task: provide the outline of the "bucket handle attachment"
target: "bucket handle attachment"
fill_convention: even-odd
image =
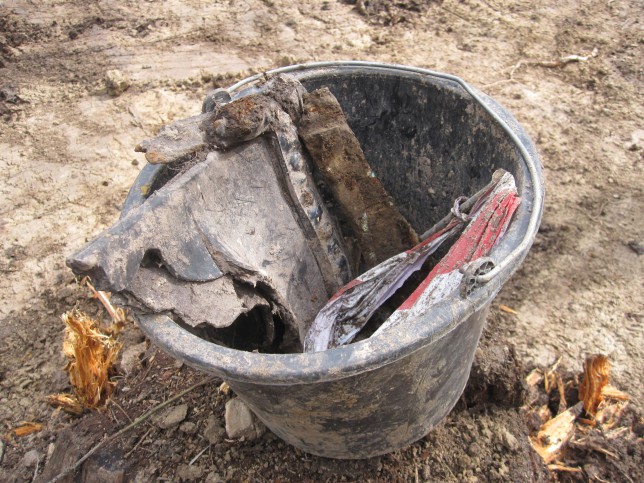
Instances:
[[[202,113],[205,113],[214,111],[221,105],[229,103],[232,99],[228,89],[224,88],[218,88],[208,94],[203,102],[202,107]]]
[[[481,282],[483,276],[490,273],[496,266],[494,260],[489,257],[481,257],[463,266],[460,270],[463,275],[460,285],[460,296],[465,299],[473,292],[484,284],[486,282]]]

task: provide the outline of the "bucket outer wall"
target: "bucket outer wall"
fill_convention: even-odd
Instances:
[[[462,393],[468,379],[473,358],[487,313],[486,309],[477,312],[441,339],[396,362],[377,369],[335,381],[284,386],[278,385],[266,385],[229,381],[229,385],[235,392],[277,436],[306,452],[326,457],[346,459],[366,458],[383,454],[417,441],[448,414]]]

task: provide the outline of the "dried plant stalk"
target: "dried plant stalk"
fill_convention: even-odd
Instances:
[[[561,376],[557,372],[555,379],[560,399],[559,404],[558,413],[565,411],[567,407],[567,403],[565,395],[565,389],[563,381]]]
[[[111,294],[109,292],[99,291],[95,289],[90,280],[87,276],[81,280],[80,285],[86,285],[93,294],[94,298],[98,299],[111,317],[115,325],[114,329],[118,332],[122,328],[126,321],[126,315],[124,310],[118,307],[116,307],[111,303],[110,298]]]
[[[574,473],[582,473],[583,471],[581,468],[571,467],[564,465],[554,463],[556,464],[550,464],[548,465],[548,469],[552,471],[558,471]]]
[[[218,389],[219,394],[228,395],[231,393],[231,389],[227,382],[223,381],[225,382],[222,382]]]
[[[628,394],[610,385],[606,385],[601,392],[602,396],[607,399],[612,399],[622,401],[627,401],[631,398]]]
[[[562,359],[560,356],[551,367],[544,372],[544,387],[546,394],[550,394],[552,388],[556,386],[556,379],[555,375],[560,363]]]
[[[43,425],[41,423],[29,422],[24,422],[20,426],[13,429],[7,434],[7,439],[9,439],[13,436],[21,437],[41,431],[43,429]]]
[[[544,381],[544,375],[543,373],[539,368],[532,370],[525,379],[526,384],[531,387],[537,386],[539,384]]]
[[[81,415],[84,410],[83,406],[74,395],[66,394],[54,394],[47,397],[46,400],[49,404],[55,407],[60,408],[64,411],[70,414],[75,415]]]
[[[518,312],[515,310],[507,306],[503,305],[499,305],[499,309],[504,312],[507,313],[514,315],[518,315]]]
[[[69,360],[66,368],[77,399],[82,405],[90,409],[96,409],[103,408],[113,391],[115,384],[110,379],[116,357],[121,346],[112,334],[101,329],[100,325],[88,316],[75,309],[62,315],[62,319],[66,325],[65,340],[63,346],[63,352]]]
[[[609,381],[610,364],[607,357],[602,355],[594,355],[587,358],[584,365],[584,372],[583,377],[579,385],[579,398],[584,404],[584,409],[588,415],[595,417],[599,405],[603,400],[602,391]]]

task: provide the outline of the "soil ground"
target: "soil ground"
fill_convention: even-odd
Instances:
[[[2,435],[26,420],[44,423],[44,431],[3,443],[0,480],[21,481],[55,476],[57,448],[70,447],[80,455],[94,442],[203,377],[150,347],[144,363],[121,377],[114,405],[107,412],[74,419],[47,406],[45,396],[70,389],[61,352],[63,326],[58,316],[76,304],[92,313],[99,309],[78,286],[63,261],[67,255],[117,219],[124,197],[145,160],[132,149],[166,122],[198,113],[206,92],[252,73],[296,62],[353,59],[409,64],[458,75],[504,104],[530,133],[543,160],[548,198],[541,228],[529,257],[495,302],[469,390],[443,424],[422,441],[385,457],[345,462],[304,455],[268,433],[256,442],[210,442],[203,436],[210,417],[221,423],[226,395],[215,392],[216,383],[197,389],[183,399],[189,408],[186,422],[196,423],[193,432],[144,424],[92,460],[102,471],[113,470],[138,481],[197,480],[215,481],[364,480],[516,481],[604,477],[614,481],[641,481],[641,442],[619,453],[619,466],[600,454],[584,466],[583,474],[547,473],[529,447],[518,401],[480,396],[481,368],[496,348],[515,355],[522,378],[530,367],[551,365],[559,356],[567,369],[579,373],[585,354],[604,353],[613,361],[613,384],[630,394],[636,408],[644,397],[642,262],[641,251],[644,240],[642,67],[644,58],[641,4],[632,0],[552,1],[463,0],[383,2],[252,0],[234,2],[197,0],[139,1],[0,0],[0,228],[2,248],[0,288],[0,422]],[[120,96],[112,97],[105,90],[106,71],[119,69],[131,84]],[[135,327],[124,334],[126,348],[142,340]],[[513,308],[517,315],[499,311],[499,303]]]

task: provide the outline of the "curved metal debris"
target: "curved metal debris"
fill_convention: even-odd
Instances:
[[[329,349],[351,342],[373,315],[405,282],[415,272],[420,269],[429,256],[447,239],[464,230],[461,236],[450,249],[448,253],[433,269],[402,305],[375,331],[374,336],[394,326],[401,326],[408,315],[417,316],[458,289],[463,277],[462,268],[471,261],[487,256],[497,242],[503,235],[520,201],[512,174],[499,170],[495,174],[491,183],[468,201],[467,205],[473,205],[467,216],[454,209],[450,221],[438,230],[430,230],[430,235],[418,245],[383,262],[352,281],[344,287],[321,309],[306,335],[304,343],[304,352],[315,352]]]

